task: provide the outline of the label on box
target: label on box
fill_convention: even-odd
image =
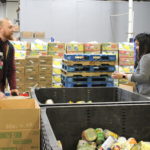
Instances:
[[[117,43],[113,43],[110,42],[106,43],[102,43],[102,50],[113,50],[111,51],[115,50],[118,50],[118,44]]]

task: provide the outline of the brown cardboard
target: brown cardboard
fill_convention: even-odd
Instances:
[[[6,99],[1,99],[0,102],[0,130],[13,130],[30,129],[39,129],[40,127],[40,109],[37,103],[34,99],[10,99],[12,100]]]
[[[65,50],[65,43],[57,43],[51,42],[53,43],[48,43],[48,52],[64,52]]]
[[[50,73],[51,73],[53,68],[52,67],[51,65],[40,65],[39,68],[39,73],[45,72]]]
[[[45,32],[35,32],[34,34],[34,38],[38,38],[36,39],[41,38],[45,38]]]
[[[33,38],[33,32],[24,31],[22,32],[21,33],[21,38]]]
[[[42,65],[52,65],[53,60],[52,56],[40,56],[39,59],[39,64]]]
[[[25,58],[23,58],[17,59],[19,58],[15,59],[15,63],[16,67],[23,67],[25,64]]]
[[[25,75],[28,74],[38,74],[39,70],[39,68],[35,66],[26,66],[25,69]]]
[[[105,50],[111,50],[112,51],[120,49],[119,48],[117,43],[113,43],[110,42],[106,43],[102,43],[102,51]]]
[[[16,74],[24,74],[25,70],[24,72],[24,67],[16,67]]]
[[[0,149],[9,150],[34,150],[32,149],[36,150],[40,150],[40,130],[38,129],[24,129],[20,130],[9,130],[3,131],[5,130],[0,130],[0,141],[1,139],[0,145]]]
[[[133,59],[134,55],[134,51],[126,51],[120,50],[119,53],[119,57],[122,58],[128,58],[132,57]]]
[[[124,84],[119,84],[119,88],[125,89],[126,90],[132,92],[134,91],[134,87],[132,85]]]
[[[28,56],[27,58],[26,56],[25,65],[28,66],[35,66],[39,65],[39,57],[37,56]]]
[[[101,49],[101,45],[98,43],[85,43],[84,46],[84,52],[87,53],[92,53],[97,54],[95,53],[100,54]]]
[[[131,58],[119,58],[119,65],[126,66],[130,66],[134,65],[134,58],[130,57]]]

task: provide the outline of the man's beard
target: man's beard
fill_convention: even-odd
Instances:
[[[9,35],[4,34],[5,39],[9,40],[13,40],[13,34],[9,34]]]

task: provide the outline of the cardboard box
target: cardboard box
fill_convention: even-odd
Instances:
[[[133,66],[134,64],[134,58],[119,58],[119,65],[122,66]]]
[[[53,75],[52,77],[52,81],[56,83],[57,81],[57,83],[61,83],[61,75]]]
[[[26,74],[25,77],[25,82],[28,83],[29,82],[30,84],[30,82],[34,83],[34,84],[38,82],[38,77],[39,79],[38,74]]]
[[[34,34],[34,38],[41,39],[41,38],[45,38],[45,32],[35,32]]]
[[[33,38],[34,37],[34,33],[32,32],[23,31],[22,33],[21,31],[21,38]]]
[[[34,74],[38,74],[39,70],[40,69],[36,66],[26,66],[25,69],[25,75],[28,74],[32,74],[33,75]]]
[[[84,44],[84,53],[89,54],[100,54],[101,50],[101,44],[97,43],[88,43]]]
[[[134,51],[134,43],[124,42],[120,42],[119,45],[119,50],[133,51]]]
[[[41,83],[40,81],[38,86],[42,88],[45,88],[52,87],[52,83],[50,83],[46,82],[48,83],[44,82],[41,81]]]
[[[24,84],[25,78],[25,76],[23,75],[16,75],[16,83],[19,84]]]
[[[107,50],[112,50],[112,51],[116,50],[116,52],[119,48],[118,49],[118,44],[117,43],[113,43],[109,42],[107,43],[102,43],[102,51]]]
[[[134,91],[134,87],[126,84],[119,84],[119,88],[125,89],[126,90],[132,92]]]
[[[48,84],[52,83],[52,78],[48,76],[39,76],[39,83],[43,82],[42,83],[44,82],[47,83],[50,83]]]
[[[15,63],[16,67],[21,67],[25,66],[25,58],[17,58],[16,60],[15,58]]]
[[[53,59],[53,57],[51,56],[40,56],[39,59],[39,64],[42,65],[52,65]]]
[[[22,130],[11,130],[3,131],[5,130],[0,130],[0,136],[1,140],[0,145],[0,150],[34,150],[32,149],[36,150],[40,150],[40,130],[38,129],[27,129],[29,130],[24,129]]]
[[[134,71],[134,66],[119,66],[119,72],[126,73],[133,73]]]
[[[65,43],[55,43],[51,42],[53,43],[48,43],[48,52],[64,52],[65,50]]]
[[[120,50],[119,53],[119,57],[122,58],[127,58],[128,56],[128,58],[132,57],[133,59],[134,55],[134,51],[126,51]]]
[[[16,67],[16,74],[20,74],[24,75],[25,72],[24,67]]]
[[[24,84],[22,83],[23,84],[18,84],[18,82],[16,86],[19,91],[19,93],[23,93],[24,91]]]
[[[46,42],[40,43],[32,42],[31,45],[31,50],[43,51],[47,51],[47,43]]]
[[[38,66],[39,64],[39,57],[37,56],[30,56],[26,57],[25,65],[28,66]]]
[[[47,55],[57,58],[63,58],[64,56],[64,52],[56,52],[52,51],[50,52],[51,51],[47,52]]]
[[[45,72],[50,73],[52,72],[52,66],[50,65],[40,65],[39,68],[39,73]]]
[[[40,109],[37,103],[34,99],[10,99],[12,100],[5,99],[1,99],[0,102],[0,123],[0,130],[13,130],[30,129],[40,129]]]
[[[80,52],[84,53],[84,45],[80,43],[70,43],[66,44],[66,53],[73,52]]]

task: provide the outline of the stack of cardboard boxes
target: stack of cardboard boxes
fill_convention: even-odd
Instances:
[[[111,55],[116,55],[116,63],[115,68],[116,66],[116,71],[118,71],[118,60],[119,62],[118,56],[119,55],[118,52],[119,47],[118,49],[118,43],[113,43],[110,42],[106,43],[102,43],[102,54]],[[114,85],[117,86],[118,86],[118,79],[114,79]]]
[[[25,64],[25,58],[19,58],[21,59],[17,59],[15,60],[16,66],[16,76],[17,88],[17,90],[18,88],[21,93],[24,92],[25,88],[24,90],[24,84],[25,84],[24,80],[25,76],[25,66],[24,68]]]
[[[83,54],[84,52],[84,44],[80,43],[75,43],[71,42],[73,43],[67,43],[66,46],[66,53],[69,54]]]
[[[39,57],[35,56],[35,57],[28,56],[26,59],[25,64],[25,91],[30,91],[30,89],[34,86],[38,85],[38,81],[39,69]]]
[[[59,58],[63,58],[63,56],[65,52],[65,43],[48,43],[47,54],[51,56],[55,56],[53,57],[57,58],[55,57]]]
[[[52,85],[52,63],[53,61],[52,56],[40,56],[39,59],[39,85],[37,86],[42,87],[51,87]]]
[[[126,73],[126,74],[130,74],[134,72],[134,45],[133,43],[121,42],[123,43],[119,43],[119,72]],[[121,79],[120,81],[119,79],[119,84],[127,84],[128,82],[129,81],[125,79]]]
[[[84,46],[84,53],[87,54],[100,54],[101,52],[101,44],[99,43],[85,43]]]

